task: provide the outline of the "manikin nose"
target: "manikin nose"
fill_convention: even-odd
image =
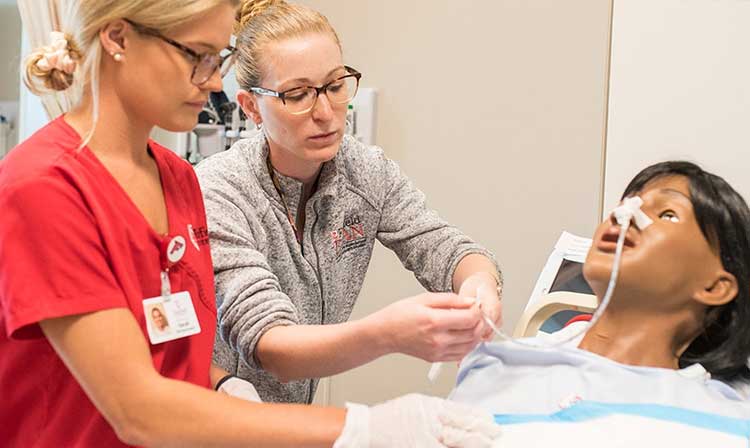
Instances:
[[[636,226],[641,230],[643,230],[654,222],[640,209],[644,201],[638,196],[632,196],[624,199],[622,203],[612,211],[611,215],[614,217],[618,224],[622,226],[628,224],[633,220]]]

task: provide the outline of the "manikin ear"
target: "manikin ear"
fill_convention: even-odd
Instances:
[[[237,94],[237,101],[245,114],[247,116],[257,125],[262,124],[262,119],[258,105],[256,95],[243,89],[240,89]]]
[[[707,306],[717,306],[725,304],[729,302],[735,298],[738,292],[738,285],[737,280],[734,275],[722,269],[716,272],[714,276],[705,284],[703,289],[697,291],[694,295],[694,299]]]

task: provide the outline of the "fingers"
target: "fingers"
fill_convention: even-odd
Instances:
[[[484,341],[490,341],[495,338],[495,333],[493,329],[487,325],[485,324],[484,330],[482,334],[481,335],[481,340]]]
[[[481,310],[476,306],[464,309],[435,309],[431,310],[431,317],[433,321],[435,329],[444,331],[453,330],[466,330],[473,329],[477,324],[481,322],[482,318]]]
[[[440,309],[464,309],[469,308],[474,304],[475,300],[470,297],[461,297],[458,295],[451,293],[427,293],[416,297],[417,301],[422,304],[431,308]]]
[[[489,448],[493,446],[494,440],[482,434],[474,433],[451,427],[443,427],[439,439],[443,446],[450,448]]]
[[[477,285],[473,282],[469,282],[465,281],[461,286],[458,293],[459,297],[476,297],[478,293],[477,289]]]
[[[436,332],[433,337],[436,344],[431,361],[457,361],[462,359],[481,342],[481,338],[484,328],[481,312],[478,305],[466,310],[433,310],[434,328]]]
[[[470,329],[458,330],[449,330],[447,333],[450,338],[452,344],[457,344],[468,343],[473,341],[476,342],[480,341],[482,337],[485,332],[485,325],[481,319],[474,327]]]
[[[478,345],[480,341],[476,342],[453,346],[447,349],[444,356],[440,360],[444,362],[457,361],[459,362]]]
[[[497,293],[497,289],[488,287],[484,284],[479,287],[477,292],[479,297],[484,314],[493,322],[496,327],[500,327],[502,324],[502,305]],[[486,341],[493,339],[494,335],[494,329],[488,324],[484,322],[484,328],[482,336],[482,339]]]
[[[439,356],[439,361],[460,361],[482,341],[481,337],[484,327],[480,321],[472,330],[456,331],[449,332],[449,340],[448,345],[444,348]]]
[[[494,423],[492,416],[487,413],[459,404],[450,402],[445,402],[439,415],[439,419],[442,424],[440,439],[442,443],[448,447],[490,448],[495,440],[500,438],[502,432],[500,426]]]

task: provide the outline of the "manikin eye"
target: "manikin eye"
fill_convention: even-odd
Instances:
[[[681,221],[674,211],[668,210],[663,212],[659,215],[659,219],[670,221],[676,223]]]

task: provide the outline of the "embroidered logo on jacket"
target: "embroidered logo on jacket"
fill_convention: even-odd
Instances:
[[[337,255],[337,259],[345,253],[357,248],[363,247],[367,244],[366,230],[358,215],[353,215],[345,218],[343,226],[337,230],[331,232],[331,240],[332,246]]]

